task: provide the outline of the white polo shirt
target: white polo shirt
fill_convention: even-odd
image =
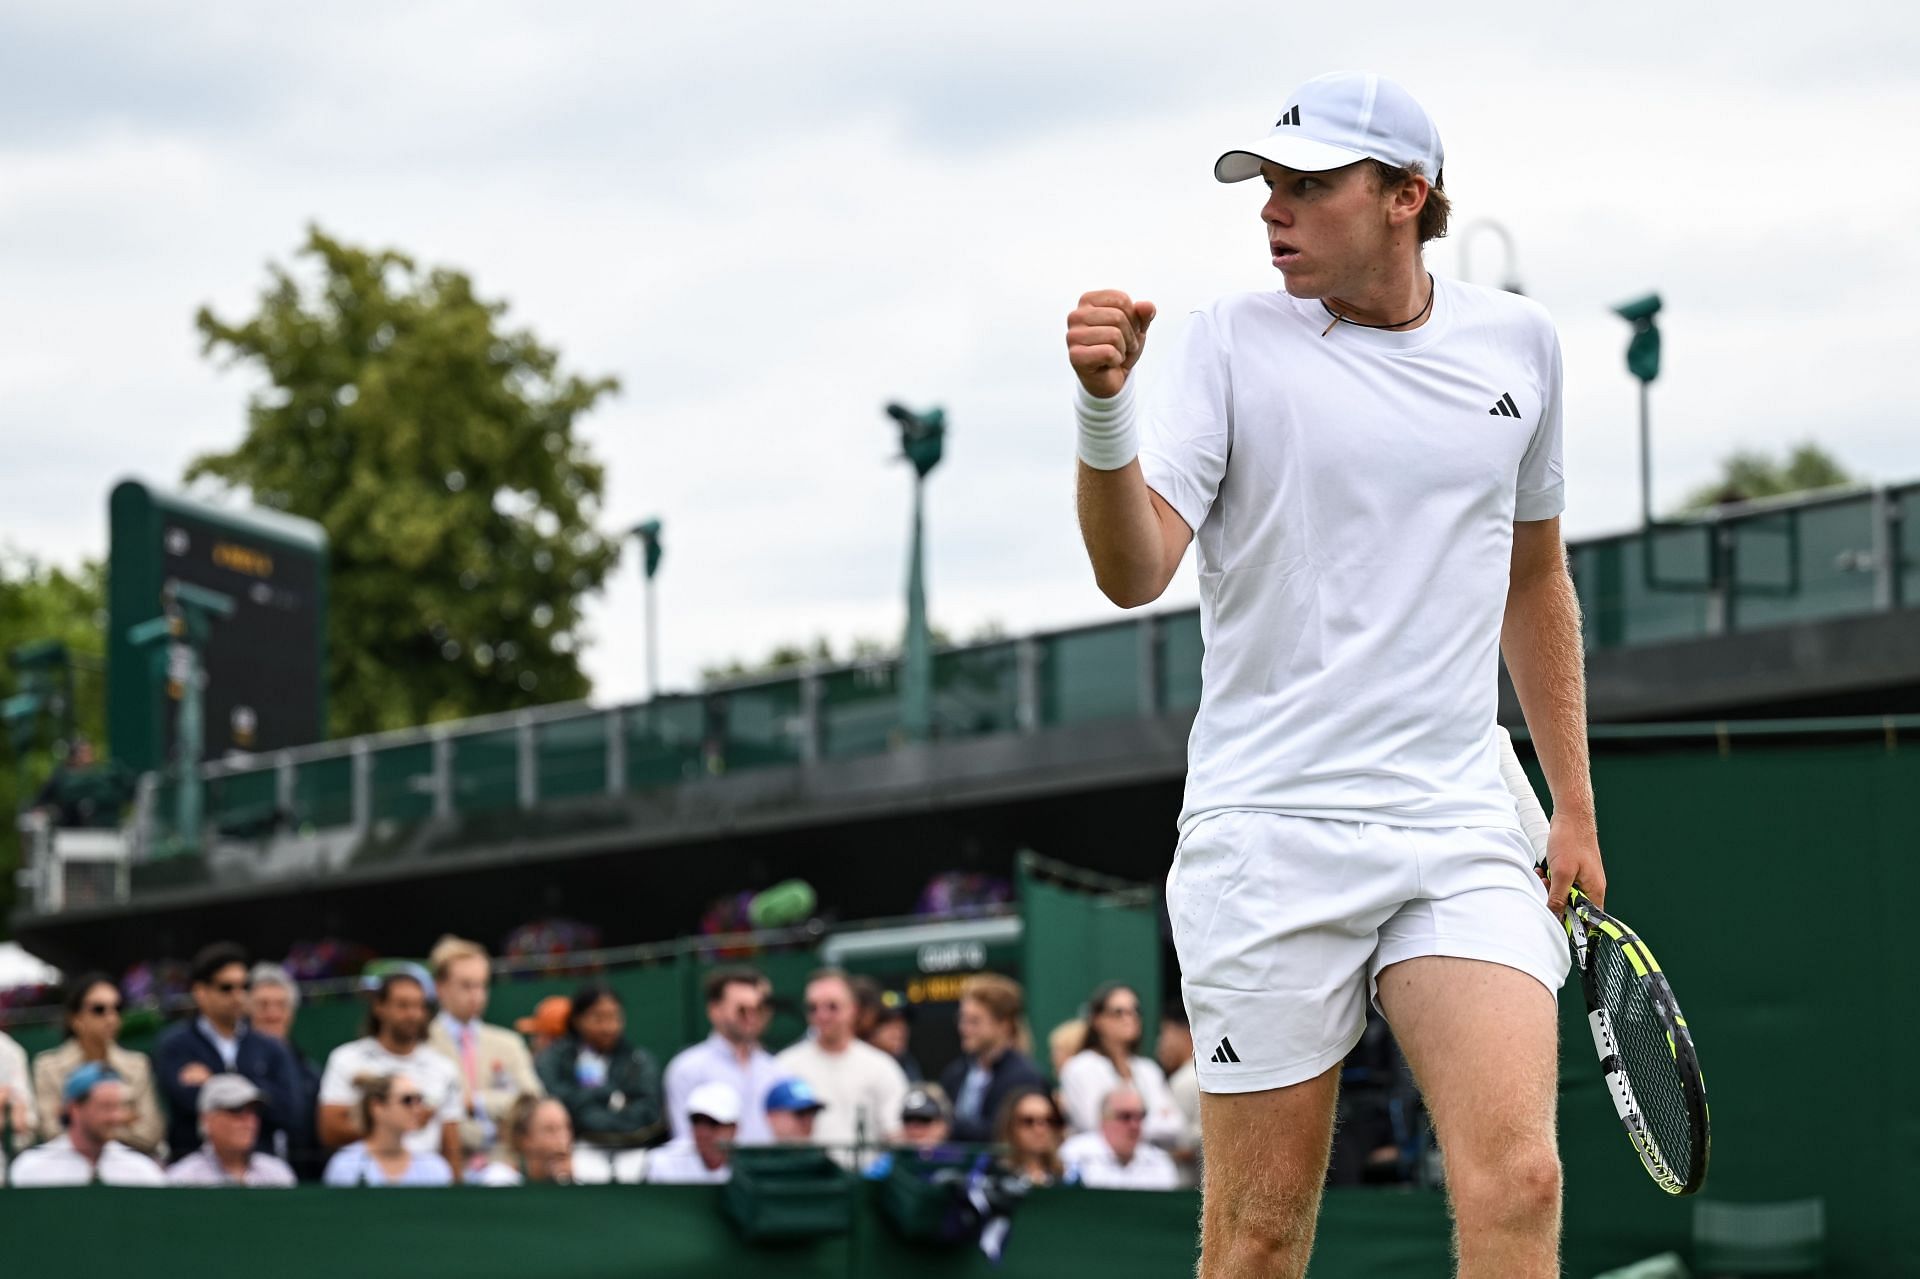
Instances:
[[[717,1169],[709,1169],[700,1157],[691,1136],[674,1140],[648,1153],[644,1181],[656,1184],[720,1184],[730,1180],[730,1164]]]
[[[63,1133],[52,1140],[17,1155],[9,1172],[8,1183],[17,1188],[79,1186],[97,1183],[115,1186],[163,1187],[168,1184],[165,1173],[154,1160],[117,1141],[107,1141],[96,1165],[74,1148],[69,1134]]]
[[[1202,702],[1191,733],[1182,832],[1206,812],[1238,808],[1406,826],[1519,826],[1497,764],[1496,675],[1515,521],[1543,520],[1561,512],[1561,362],[1557,336],[1543,307],[1521,297],[1436,278],[1432,314],[1418,330],[1393,332],[1334,325],[1321,303],[1276,292],[1231,296],[1188,318],[1182,332],[1149,353],[1140,370],[1141,465],[1147,482],[1195,531],[1204,649]]]
[[[406,1135],[402,1143],[414,1154],[440,1154],[443,1123],[457,1123],[462,1119],[461,1082],[456,1068],[445,1056],[421,1043],[405,1055],[392,1053],[371,1036],[340,1045],[329,1054],[322,1076],[318,1099],[321,1104],[358,1106],[360,1095],[352,1081],[363,1075],[405,1075],[419,1087],[433,1118],[420,1129]]]
[[[1179,1178],[1176,1166],[1169,1155],[1142,1139],[1131,1160],[1122,1163],[1100,1132],[1080,1133],[1063,1143],[1059,1153],[1070,1179],[1088,1187],[1098,1189],[1169,1190],[1178,1189]]]

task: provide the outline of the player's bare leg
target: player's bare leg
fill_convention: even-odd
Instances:
[[[1411,1067],[1437,1129],[1455,1221],[1460,1279],[1551,1279],[1558,1274],[1561,1178],[1555,1130],[1558,1028],[1555,1000],[1536,978],[1500,964],[1428,955],[1384,968],[1378,981],[1381,1006]]]
[[[1297,1279],[1305,1273],[1329,1158],[1338,1078],[1337,1065],[1313,1080],[1283,1088],[1251,1093],[1201,1095],[1204,1171],[1200,1279]]]

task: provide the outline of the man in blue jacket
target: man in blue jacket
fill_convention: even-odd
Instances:
[[[259,1089],[264,1110],[257,1149],[271,1151],[275,1133],[290,1129],[297,1132],[297,1070],[282,1043],[252,1030],[243,1017],[248,986],[248,956],[233,943],[215,943],[202,949],[192,962],[192,995],[198,1016],[174,1025],[161,1035],[154,1050],[155,1078],[169,1109],[167,1142],[175,1158],[190,1152],[199,1145],[197,1122],[200,1085],[216,1074],[231,1073],[245,1077]]]

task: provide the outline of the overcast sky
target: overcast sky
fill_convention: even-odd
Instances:
[[[1084,289],[1115,286],[1156,301],[1169,323],[1222,293],[1276,287],[1258,219],[1259,185],[1216,185],[1208,172],[1222,145],[1261,135],[1298,81],[1331,68],[1374,68],[1406,83],[1440,124],[1457,229],[1491,216],[1513,232],[1521,281],[1557,317],[1566,354],[1568,535],[1617,531],[1638,517],[1634,384],[1622,365],[1627,330],[1607,306],[1654,288],[1665,297],[1666,367],[1654,393],[1656,506],[1671,504],[1735,447],[1775,449],[1812,437],[1874,481],[1920,480],[1912,372],[1919,335],[1920,18],[1911,4],[1488,5],[1060,4],[473,4],[40,4],[11,2],[0,16],[0,545],[66,564],[105,552],[107,489],[124,474],[172,484],[193,455],[236,443],[252,379],[202,360],[190,319],[201,303],[237,317],[314,221],[335,235],[464,269],[584,374],[617,374],[625,390],[581,426],[609,473],[606,527],[660,515],[668,551],[660,582],[664,683],[689,686],[701,665],[797,639],[892,634],[901,624],[910,489],[883,403],[946,406],[949,453],[929,485],[930,593],[935,621],[962,636],[991,621],[1016,632],[1118,616],[1092,585],[1071,513],[1072,437],[1062,318]],[[598,698],[629,699],[643,690],[641,589],[632,557],[590,615]],[[1433,270],[1494,284],[1505,272],[1495,237],[1454,235],[1429,249]],[[1163,604],[1195,600],[1191,557]]]

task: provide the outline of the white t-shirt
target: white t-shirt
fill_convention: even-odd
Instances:
[[[1137,1146],[1132,1159],[1123,1165],[1100,1132],[1086,1132],[1072,1137],[1062,1144],[1060,1155],[1069,1179],[1091,1188],[1102,1189],[1177,1190],[1179,1182],[1176,1166],[1169,1155],[1144,1141]]]
[[[909,1085],[901,1066],[890,1055],[859,1040],[853,1040],[843,1053],[826,1053],[811,1039],[804,1039],[781,1052],[776,1059],[782,1070],[806,1080],[824,1106],[815,1120],[813,1143],[834,1147],[851,1146],[860,1130],[868,1146],[884,1145],[900,1126],[900,1114]],[[844,1151],[834,1150],[836,1157],[844,1158]]]
[[[1060,1070],[1060,1090],[1069,1125],[1074,1132],[1097,1132],[1100,1126],[1102,1105],[1109,1092],[1127,1082],[1140,1094],[1146,1114],[1143,1129],[1143,1139],[1160,1147],[1177,1148],[1183,1140],[1186,1124],[1158,1063],[1139,1055],[1130,1059],[1131,1081],[1123,1081],[1114,1063],[1102,1053],[1085,1050],[1070,1057]]]
[[[216,1187],[243,1186],[251,1188],[293,1188],[298,1181],[290,1166],[275,1156],[257,1152],[250,1154],[247,1173],[238,1180],[234,1179],[209,1148],[204,1145],[165,1169],[168,1183],[176,1187]]]
[[[64,1133],[50,1141],[17,1155],[9,1172],[8,1183],[17,1188],[76,1186],[98,1183],[115,1186],[163,1187],[168,1184],[164,1171],[154,1160],[117,1141],[108,1141],[103,1148],[97,1166],[75,1149],[68,1134]]]
[[[419,1087],[433,1117],[425,1126],[403,1138],[406,1148],[416,1154],[439,1154],[442,1144],[442,1125],[462,1120],[461,1085],[457,1070],[445,1056],[420,1043],[407,1055],[394,1054],[382,1046],[376,1038],[367,1037],[338,1046],[328,1056],[319,1091],[319,1103],[358,1106],[360,1095],[352,1082],[361,1075],[405,1075]]]
[[[1181,831],[1207,812],[1236,808],[1424,827],[1519,825],[1496,762],[1496,672],[1515,521],[1544,520],[1562,511],[1561,353],[1545,309],[1525,298],[1436,278],[1432,315],[1418,330],[1391,332],[1334,325],[1320,302],[1277,292],[1231,296],[1188,318],[1184,331],[1142,363],[1140,460],[1147,483],[1195,530],[1204,648],[1202,702],[1192,730]]]
[[[691,1136],[674,1140],[650,1152],[646,1163],[645,1181],[654,1184],[719,1184],[730,1180],[731,1166],[724,1164],[718,1169],[709,1169],[700,1157]]]

